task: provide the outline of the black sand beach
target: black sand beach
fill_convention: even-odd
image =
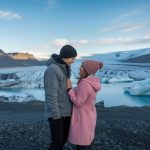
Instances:
[[[97,113],[98,115],[97,120],[96,135],[92,147],[93,150],[150,150],[150,107],[131,107],[123,106],[115,107],[103,108],[97,103]],[[47,121],[44,117],[44,102],[12,103],[0,102],[0,150],[47,150],[50,140],[50,135],[49,126]],[[64,150],[74,149],[73,145],[67,143]]]

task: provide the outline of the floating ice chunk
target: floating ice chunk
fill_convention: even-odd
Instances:
[[[114,78],[116,77],[112,78],[109,80],[109,83],[120,82],[130,82],[134,80],[132,79],[127,77],[125,78]]]
[[[130,82],[135,81],[133,79],[126,77],[121,78],[123,77],[103,77],[102,79],[101,77],[101,82],[104,83],[110,83],[123,82]]]
[[[140,81],[137,81],[132,84],[132,86],[128,87],[124,87],[124,91],[130,93],[132,95],[150,95],[150,78],[148,78],[148,79]]]
[[[9,79],[7,80],[0,80],[0,88],[6,87],[10,87],[16,85],[18,85],[20,82],[20,80]]]
[[[33,94],[28,94],[30,95],[24,96],[26,97],[13,95],[9,97],[8,96],[8,101],[13,102],[23,102],[34,101],[38,101],[34,96]]]

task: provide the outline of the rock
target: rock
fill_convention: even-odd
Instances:
[[[149,120],[150,112],[150,107],[134,108],[123,107],[107,108],[99,109],[100,105],[96,105],[98,111],[97,114],[97,122],[95,138],[92,144],[92,150],[149,150],[150,148],[150,119]],[[50,142],[50,134],[49,125],[47,120],[41,120],[34,122],[24,122],[12,121],[1,119],[0,115],[0,150],[26,150],[24,149],[31,150],[47,150]],[[63,150],[75,150],[75,146],[67,142]]]

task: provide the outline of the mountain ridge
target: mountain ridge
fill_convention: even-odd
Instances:
[[[31,54],[27,52],[28,53],[15,52],[13,53],[8,53],[8,55],[12,58],[16,60],[24,60],[31,59],[36,60],[36,59],[33,54]]]
[[[0,49],[0,68],[7,67],[17,67],[32,66],[38,66],[45,65],[45,61],[40,61],[35,58],[32,54],[26,53],[14,52],[16,53],[8,53],[8,54],[4,52],[4,51]]]
[[[150,48],[146,48],[144,49],[135,50],[129,51],[121,51],[113,52],[105,54],[94,54],[90,56],[85,56],[78,60],[91,59],[99,61],[103,61],[105,63],[142,63],[150,63]],[[40,61],[35,58],[34,55],[27,52],[27,53],[16,52],[12,53],[8,53],[8,54],[4,52],[4,51],[0,49],[0,67],[15,67],[32,66],[38,66],[45,65],[45,63],[47,60]]]

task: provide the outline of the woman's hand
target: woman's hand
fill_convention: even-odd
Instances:
[[[67,79],[67,89],[71,89],[72,87],[72,81],[69,79]]]

